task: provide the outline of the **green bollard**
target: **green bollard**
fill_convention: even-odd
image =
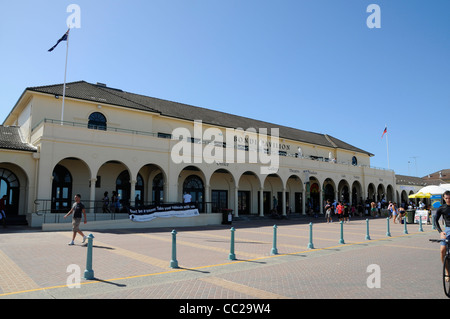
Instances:
[[[312,232],[313,224],[312,222],[309,224],[310,228],[310,233],[309,240],[308,249],[314,249],[314,247],[312,237],[313,237]]]
[[[435,230],[436,229],[435,224],[436,220],[435,222],[435,216],[436,215],[432,214],[432,229]]]
[[[365,239],[367,240],[371,240],[369,233],[369,219],[366,219],[366,235]]]
[[[386,218],[387,222],[387,231],[386,236],[391,237],[390,228],[389,222],[389,218],[390,217]]]
[[[93,247],[93,242],[94,236],[91,234],[89,234],[88,238],[87,251],[87,255],[86,268],[84,274],[84,278],[87,280],[93,280],[94,278],[94,272],[92,268]]]
[[[422,221],[422,219],[420,215],[419,217],[419,232],[423,232]]]
[[[231,238],[230,247],[229,260],[236,260],[235,252],[234,251],[234,247],[235,241],[234,236],[235,228],[233,227],[230,229],[231,233]]]
[[[407,218],[403,217],[404,223],[404,229],[403,234],[408,234],[407,228],[407,224],[406,219]]]
[[[340,224],[341,228],[340,226],[341,229],[340,234],[340,239],[339,243],[341,244],[345,244],[343,236],[343,221],[341,221]]]
[[[274,255],[278,254],[278,251],[276,247],[277,245],[277,225],[274,225],[273,228],[273,246],[271,252],[272,255]]]
[[[172,258],[170,262],[170,267],[173,268],[179,268],[178,266],[178,262],[176,258],[176,237],[177,233],[176,230],[174,230],[170,233],[172,233]]]

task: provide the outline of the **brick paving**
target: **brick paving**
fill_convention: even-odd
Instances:
[[[424,231],[419,233],[419,225],[407,224],[409,234],[403,234],[404,226],[390,223],[391,238],[386,236],[386,218],[370,219],[370,240],[366,240],[366,219],[356,219],[344,224],[344,244],[340,244],[340,224],[336,222],[327,224],[322,219],[294,218],[289,220],[257,220],[232,222],[235,230],[235,252],[237,260],[229,260],[231,225],[177,228],[177,259],[180,269],[170,269],[172,239],[171,228],[154,229],[96,231],[89,229],[89,224],[81,226],[85,233],[94,235],[93,264],[95,280],[81,279],[79,288],[67,288],[67,280],[72,273],[67,271],[68,265],[78,265],[83,277],[86,261],[87,248],[82,246],[78,236],[75,247],[67,245],[71,237],[71,232],[46,232],[12,227],[0,230],[0,299],[46,299],[50,298],[115,299],[187,299],[192,300],[215,299],[385,299],[447,299],[443,292],[438,244],[429,242],[428,238],[438,238],[437,231],[431,229],[431,225],[423,225]],[[368,288],[367,279],[372,273],[368,271],[368,266],[373,264],[380,266],[381,288]],[[272,255],[273,224],[277,224],[277,243],[278,255]],[[309,237],[309,222],[313,222],[313,239],[314,249],[308,249]]]

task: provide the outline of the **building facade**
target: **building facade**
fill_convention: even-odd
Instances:
[[[90,213],[103,213],[102,200],[106,191],[111,195],[116,191],[121,204],[119,210],[128,205],[181,202],[185,193],[189,193],[198,206],[201,213],[214,213],[223,208],[232,209],[234,215],[267,215],[275,208],[280,214],[322,212],[325,200],[343,200],[356,205],[368,200],[396,200],[398,193],[395,174],[392,170],[379,169],[369,166],[372,154],[328,135],[309,132],[202,108],[130,93],[101,84],[93,84],[81,81],[67,84],[63,109],[62,104],[63,84],[26,88],[0,128],[0,195],[7,195],[8,213],[12,215],[27,216],[28,224],[36,226],[32,218],[38,214],[56,214],[68,211],[75,194],[80,193]]]

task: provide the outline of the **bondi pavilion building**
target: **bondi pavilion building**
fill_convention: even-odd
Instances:
[[[207,109],[130,93],[100,83],[94,84],[80,81],[66,84],[64,107],[62,107],[63,84],[26,88],[0,127],[0,196],[7,195],[7,217],[23,217],[32,226],[63,222],[62,216],[70,209],[75,194],[80,193],[87,208],[88,221],[127,219],[126,207],[144,205],[182,202],[184,193],[190,194],[200,213],[197,217],[182,219],[181,224],[197,223],[202,224],[220,223],[222,208],[232,209],[235,217],[245,215],[265,216],[275,208],[279,214],[322,212],[326,200],[341,200],[361,206],[367,200],[399,200],[395,173],[391,170],[374,168],[370,166],[371,153],[328,135],[315,133]],[[111,199],[113,192],[117,192],[120,203],[118,214],[103,211],[104,192],[108,192]],[[164,223],[171,226],[175,218],[167,218]]]

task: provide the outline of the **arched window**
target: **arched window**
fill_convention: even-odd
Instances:
[[[89,129],[104,130],[106,131],[107,127],[107,123],[106,118],[103,114],[98,112],[93,112],[89,117],[88,127]]]

